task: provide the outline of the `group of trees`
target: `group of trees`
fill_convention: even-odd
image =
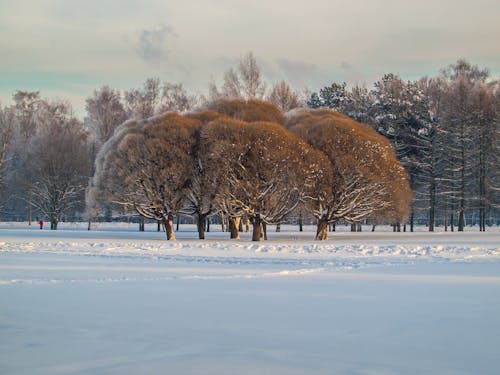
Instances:
[[[210,83],[207,97],[189,94],[182,86],[150,78],[140,87],[121,92],[107,86],[95,90],[86,102],[86,114],[83,121],[76,119],[68,102],[43,99],[38,92],[15,92],[12,105],[0,108],[0,214],[7,219],[45,217],[55,229],[60,218],[108,215],[118,206],[162,222],[169,237],[173,238],[172,219],[180,213],[194,217],[203,238],[202,222],[212,215],[225,216],[234,232],[242,218],[253,220],[255,239],[266,223],[278,223],[291,213],[308,211],[318,222],[318,238],[324,238],[326,225],[341,221],[404,222],[408,216],[412,230],[414,221],[428,224],[430,231],[437,225],[463,230],[465,223],[476,220],[482,230],[497,219],[500,192],[498,127],[500,98],[499,81],[491,78],[486,71],[461,60],[445,69],[439,76],[405,82],[396,74],[386,74],[371,88],[334,83],[313,94],[298,93],[284,81],[271,84],[265,82],[253,54],[249,52],[236,67],[225,72],[221,86]]]
[[[183,115],[171,112],[141,121],[133,120],[124,123],[104,145],[97,156],[96,171],[92,187],[89,192],[89,206],[98,207],[110,202],[126,209],[134,210],[144,217],[161,221],[168,239],[174,239],[173,218],[180,213],[192,215],[197,223],[200,238],[204,238],[205,218],[215,214],[228,219],[233,229],[244,216],[253,224],[252,240],[259,241],[267,224],[278,224],[301,203],[318,219],[317,239],[326,239],[326,227],[339,221],[356,222],[366,218],[399,222],[406,220],[411,194],[405,172],[397,160],[392,145],[371,128],[330,110],[315,111],[303,110],[285,119],[281,111],[270,103],[256,100],[221,100],[211,104],[203,110]]]
[[[63,102],[52,102],[42,99],[37,92],[17,92],[14,96],[14,105],[0,109],[1,160],[0,165],[1,178],[0,183],[1,196],[0,209],[4,212],[21,212],[31,221],[33,214],[49,218],[52,229],[56,229],[61,216],[68,211],[84,211],[84,199],[85,189],[92,171],[92,150],[91,143],[82,122],[74,117],[70,106]]]
[[[370,125],[394,144],[398,158],[409,173],[411,186],[415,194],[414,204],[410,221],[412,225],[415,217],[426,223],[432,232],[437,222],[454,231],[455,224],[460,232],[464,229],[467,215],[470,223],[475,222],[483,232],[488,221],[491,225],[498,215],[500,200],[500,159],[499,125],[500,111],[500,82],[490,78],[487,71],[471,65],[465,61],[460,60],[442,71],[438,77],[431,78],[425,77],[418,80],[405,82],[398,75],[388,74],[375,83],[372,90],[357,86],[348,89],[345,84],[333,84],[311,95],[307,105],[313,108],[330,108]]]

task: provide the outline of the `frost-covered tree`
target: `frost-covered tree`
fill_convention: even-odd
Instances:
[[[0,103],[0,194],[2,198],[0,201],[0,208],[4,202],[5,197],[3,192],[4,186],[4,181],[6,170],[6,165],[8,161],[8,152],[11,147],[14,140],[15,130],[15,113],[13,109],[8,107],[2,108]]]
[[[394,151],[388,140],[378,134],[368,126],[356,122],[336,112],[328,110],[304,111],[296,113],[288,118],[287,127],[300,136],[316,149],[323,152],[328,158],[332,166],[332,174],[330,179],[325,178],[322,188],[313,192],[306,201],[309,208],[318,221],[318,225],[316,238],[320,240],[327,239],[327,226],[341,220],[349,222],[356,222],[368,217],[389,220],[393,222],[403,222],[406,218],[411,195],[406,173],[395,157]]]
[[[321,156],[298,137],[288,132],[278,124],[260,122],[246,123],[230,119],[219,119],[205,126],[204,131],[211,135],[203,139],[208,142],[207,147],[213,150],[211,157],[220,161],[220,166],[226,171],[225,180],[225,187],[219,196],[220,205],[227,211],[236,216],[246,215],[251,220],[253,227],[252,240],[257,241],[261,240],[261,224],[276,224],[282,221],[284,216],[293,210],[299,202],[306,188],[317,178],[321,176]]]
[[[449,135],[447,145],[447,153],[449,164],[446,171],[449,184],[449,195],[452,206],[452,211],[456,212],[458,217],[458,231],[463,231],[465,224],[465,211],[473,206],[474,187],[476,179],[474,177],[476,170],[473,162],[478,149],[475,144],[475,136],[478,130],[479,114],[474,107],[475,96],[474,92],[476,85],[485,84],[488,77],[488,72],[470,64],[462,59],[443,70],[442,75],[446,85],[446,90],[442,110],[442,118],[445,128]]]
[[[43,111],[38,115],[40,123],[37,135],[32,137],[24,159],[25,179],[25,184],[28,188],[25,193],[25,199],[32,205],[44,216],[49,218],[52,229],[56,229],[62,216],[72,210],[83,210],[84,192],[91,174],[92,156],[88,141],[88,136],[81,122],[73,117],[71,108],[65,103],[53,103],[43,102]]]
[[[88,199],[104,199],[124,208],[134,210],[143,217],[161,221],[168,239],[174,241],[173,218],[183,208],[192,172],[194,148],[200,121],[186,118],[174,113],[169,113],[162,116],[140,121],[130,120],[119,127],[112,138],[106,142],[97,157],[96,166],[92,187],[87,195]]]
[[[86,116],[83,123],[94,133],[98,146],[102,145],[105,142],[111,137],[116,127],[125,121],[127,117],[123,104],[122,104],[120,92],[111,88],[108,86],[103,86],[103,87],[93,92],[93,96],[86,99]]]
[[[207,105],[206,109],[210,110],[234,119],[245,122],[251,122],[262,121],[271,122],[283,125],[285,122],[285,117],[279,109],[271,103],[255,99],[253,100],[218,100]]]

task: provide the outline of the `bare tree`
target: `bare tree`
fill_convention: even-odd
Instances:
[[[231,68],[224,73],[223,81],[224,81],[222,88],[219,90],[214,82],[209,83],[209,93],[210,101],[216,101],[222,99],[243,99],[247,100],[252,99],[262,99],[265,93],[266,85],[262,78],[261,72],[256,60],[252,52],[249,52],[241,59],[236,69],[235,68]]]
[[[133,89],[126,91],[124,95],[127,117],[131,119],[145,119],[157,114],[157,110],[161,102],[161,83],[159,78],[148,78],[141,89]]]
[[[8,151],[11,146],[14,139],[15,131],[15,111],[11,108],[2,108],[0,104],[0,192],[3,198],[3,194],[5,172],[6,166],[8,159],[7,160]],[[0,206],[2,205],[3,199],[0,202]]]
[[[86,108],[87,114],[85,118],[84,123],[95,135],[97,142],[99,146],[108,140],[112,135],[115,128],[126,120],[126,115],[124,107],[121,101],[121,96],[119,91],[112,89],[108,86],[103,86],[102,88],[93,92],[93,96],[86,99]]]
[[[168,82],[163,85],[162,89],[162,93],[161,102],[159,109],[159,113],[170,111],[182,112],[186,112],[191,110],[198,104],[199,100],[195,95],[190,95],[186,90],[181,83],[168,83]]]
[[[267,100],[273,104],[277,107],[283,112],[287,112],[295,108],[300,107],[300,103],[299,96],[285,81],[281,81],[272,86],[270,94],[267,96]]]
[[[37,126],[37,113],[39,113],[40,106],[42,103],[39,92],[20,91],[18,90],[13,96],[17,119],[19,132],[22,140],[25,144],[29,139],[29,138],[35,134]]]

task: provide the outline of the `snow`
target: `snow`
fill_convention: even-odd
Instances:
[[[137,224],[101,224],[93,231],[86,231],[86,224],[62,223],[58,231],[42,230],[24,223],[0,223],[0,374],[269,374],[499,374],[500,336],[500,229],[490,227],[485,234],[470,230],[464,233],[427,233],[423,227],[415,233],[394,233],[384,226],[373,232],[352,233],[341,227],[324,242],[313,241],[314,227],[308,227],[301,234],[296,227],[282,225],[279,234],[269,227],[269,241],[252,243],[246,233],[241,240],[233,241],[215,225],[204,241],[197,240],[194,226],[182,225],[176,242],[169,242],[149,224],[146,232],[137,232]]]

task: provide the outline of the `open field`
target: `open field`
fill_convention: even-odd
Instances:
[[[140,234],[135,224],[103,224],[89,232],[84,224],[64,223],[58,231],[41,230],[24,224],[0,223],[0,373],[5,374],[380,374],[500,374],[498,351],[500,344],[500,232],[496,227],[484,233],[470,231],[463,233],[427,233],[423,227],[415,233],[391,233],[388,228],[377,228],[376,232],[350,233],[341,228],[326,242],[314,242],[312,226],[301,233],[285,225],[281,233],[269,232],[270,240],[252,244],[245,233],[242,240],[232,241],[215,226],[206,241],[198,241],[193,227],[182,225],[176,242],[169,242],[150,225]]]

